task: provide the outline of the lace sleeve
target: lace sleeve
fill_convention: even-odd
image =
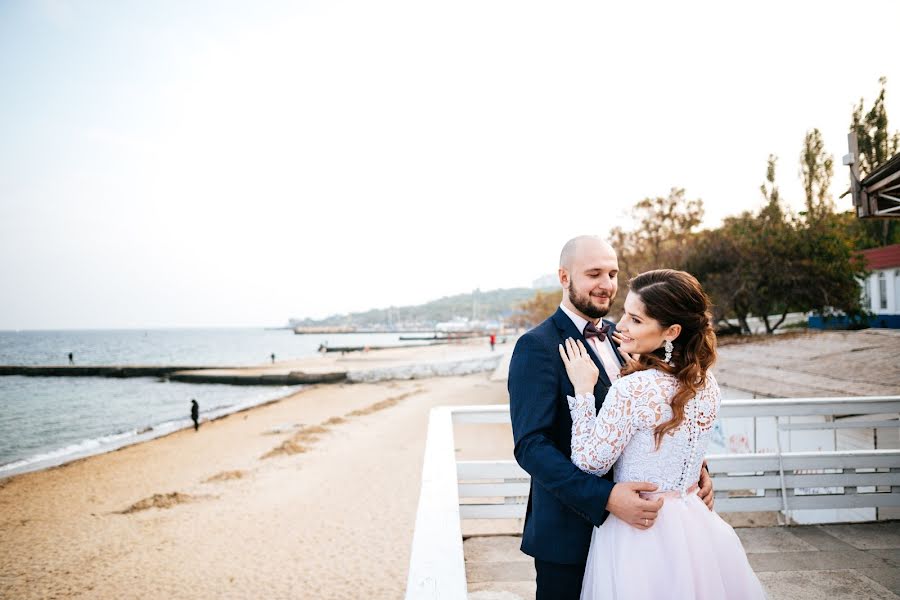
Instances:
[[[567,397],[573,423],[571,441],[571,460],[582,471],[599,475],[607,473],[618,458],[634,433],[635,427],[633,415],[634,411],[634,400],[624,385],[614,385],[610,390],[598,415],[594,416],[595,399],[592,394]]]

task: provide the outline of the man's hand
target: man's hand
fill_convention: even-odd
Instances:
[[[712,511],[714,504],[714,498],[712,482],[706,462],[704,460],[701,470],[699,482],[699,488],[698,495],[702,501],[706,504],[709,510]]]
[[[638,492],[652,492],[658,489],[656,485],[644,482],[621,482],[615,484],[610,495],[606,506],[607,510],[621,520],[636,528],[644,530],[649,529],[654,523],[663,504],[664,500],[661,496],[655,500],[648,500],[641,497]]]

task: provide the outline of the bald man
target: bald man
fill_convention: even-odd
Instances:
[[[563,300],[554,315],[522,336],[517,342],[510,365],[508,384],[516,461],[532,478],[520,550],[534,558],[537,577],[536,600],[562,600],[579,598],[593,528],[602,525],[609,512],[638,529],[651,528],[663,501],[640,498],[639,491],[655,491],[656,485],[640,482],[612,482],[612,470],[603,477],[582,472],[570,460],[572,423],[566,397],[576,395],[559,357],[558,346],[568,338],[580,340],[588,349],[601,374],[593,392],[598,411],[610,386],[618,376],[623,360],[611,338],[615,324],[602,319],[608,312],[617,291],[618,262],[616,252],[607,242],[595,236],[579,236],[567,242],[561,252],[558,274]],[[705,480],[701,480],[701,495],[711,507],[712,496],[708,473],[704,471]],[[591,333],[589,341],[584,335],[586,328]]]

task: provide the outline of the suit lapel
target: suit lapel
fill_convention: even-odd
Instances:
[[[596,406],[598,410],[606,394],[606,392],[611,385],[609,378],[603,366],[595,352],[593,346],[588,343],[581,332],[579,332],[569,316],[559,307],[553,317],[555,323],[560,332],[561,340],[571,337],[582,342],[588,349],[589,354],[599,370],[599,378],[595,388],[595,398]]]
[[[615,355],[620,365],[624,365],[625,361],[620,353],[618,346],[612,338],[611,339],[610,346],[612,347]],[[611,328],[609,333],[611,334],[618,330],[616,328],[616,323],[608,320],[604,320]]]

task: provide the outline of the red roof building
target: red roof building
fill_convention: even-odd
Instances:
[[[866,260],[867,269],[871,270],[895,268],[900,267],[900,244],[895,244],[884,247],[870,249],[861,251]]]
[[[871,326],[893,328],[900,327],[900,243],[884,247],[869,249],[862,252],[865,258],[867,269],[871,272],[862,282],[862,301],[863,307],[875,315]]]

